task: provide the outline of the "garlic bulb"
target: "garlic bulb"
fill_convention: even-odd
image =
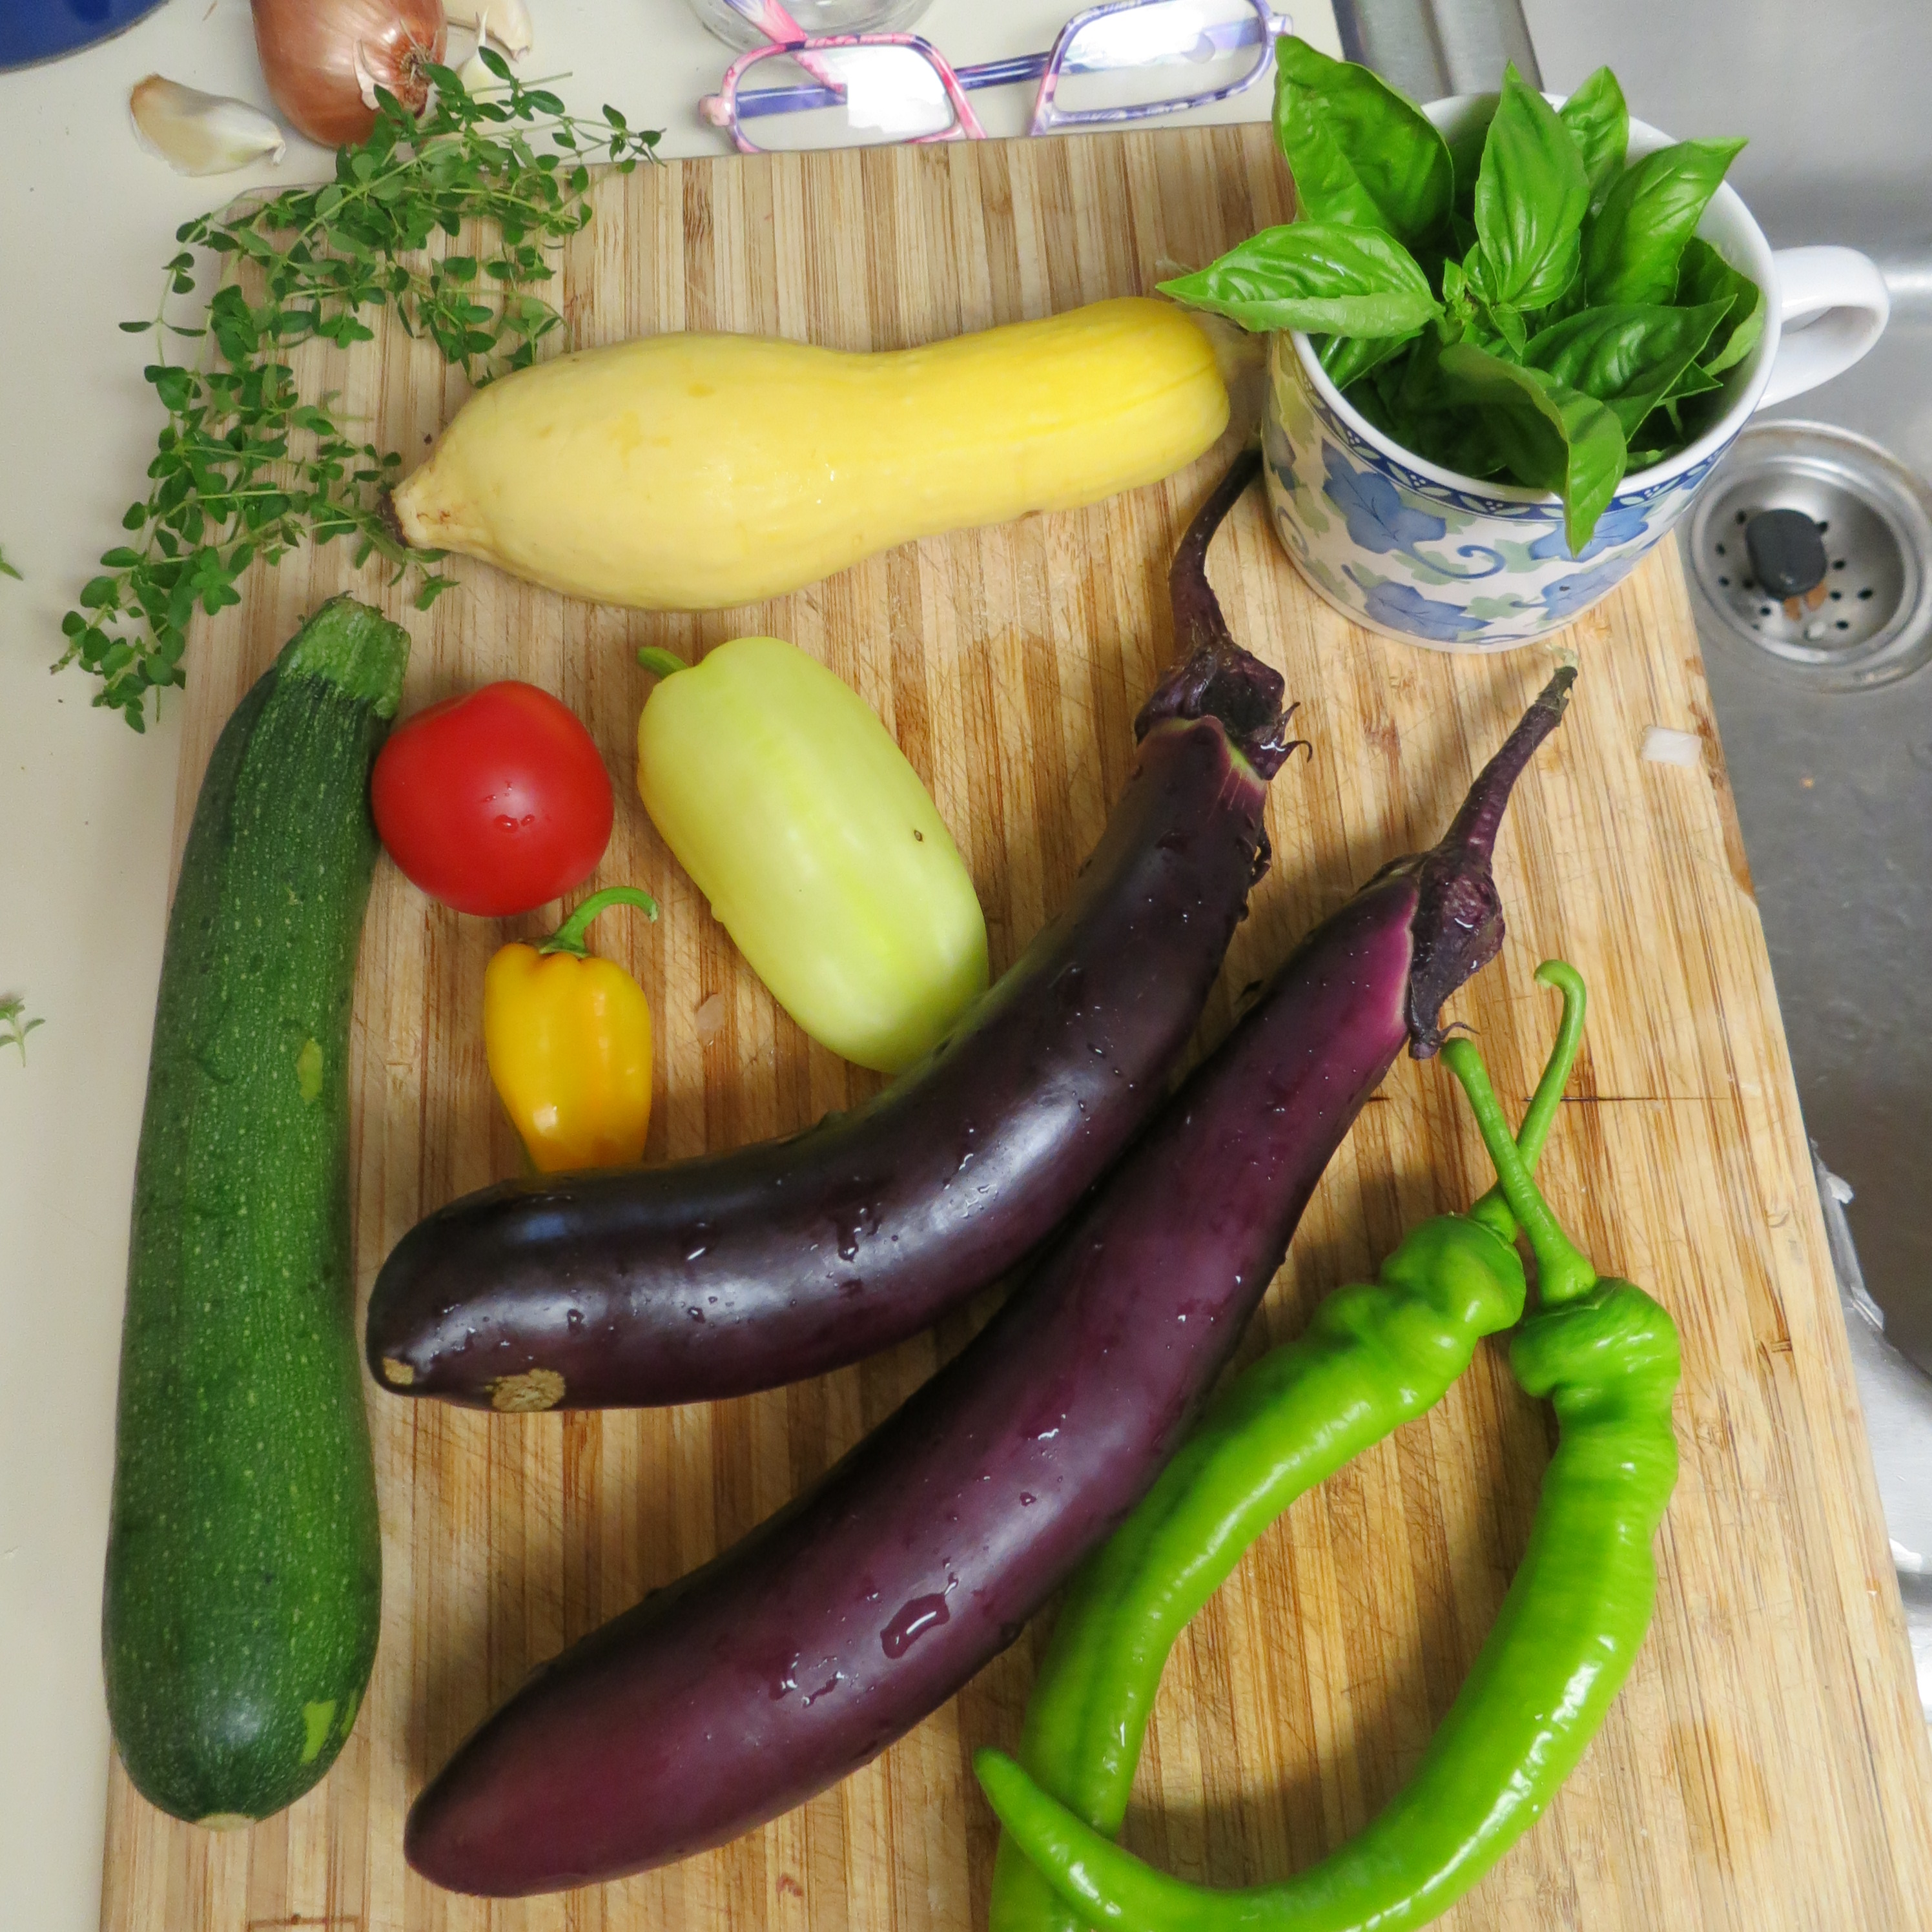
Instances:
[[[470,28],[477,36],[479,44],[486,38],[496,44],[510,59],[518,62],[529,56],[533,45],[533,34],[526,0],[450,0],[447,14],[452,25]],[[493,84],[495,79],[483,69],[486,84]]]
[[[286,154],[286,141],[280,128],[271,117],[242,101],[205,92],[152,74],[136,83],[130,94],[130,111],[141,144],[184,175],[206,176],[232,172],[263,156],[278,164]]]

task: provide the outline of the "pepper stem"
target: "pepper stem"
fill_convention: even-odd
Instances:
[[[574,908],[557,930],[536,949],[540,954],[566,953],[580,958],[588,956],[585,934],[590,922],[612,904],[622,904],[638,907],[653,922],[658,916],[658,903],[647,891],[630,886],[613,886],[592,894]]]
[[[638,662],[644,668],[660,676],[668,676],[690,668],[687,664],[668,650],[652,646],[644,646],[637,652]]]
[[[1566,962],[1553,958],[1540,964],[1534,976],[1539,983],[1558,987],[1563,999],[1563,1010],[1558,1035],[1514,1142],[1526,1172],[1533,1175],[1580,1046],[1587,994],[1581,975]],[[1498,1183],[1467,1210],[1467,1216],[1513,1244],[1519,1227]]]
[[[1442,1050],[1451,1071],[1464,1089],[1508,1205],[1528,1238],[1538,1264],[1542,1298],[1546,1305],[1556,1305],[1577,1299],[1596,1286],[1598,1278],[1593,1266],[1558,1223],[1524,1166],[1476,1048],[1471,1041],[1459,1037],[1445,1042]]]

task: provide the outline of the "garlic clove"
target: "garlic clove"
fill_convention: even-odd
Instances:
[[[457,71],[458,78],[466,92],[474,97],[501,85],[496,75],[491,72],[482,59],[480,50],[472,53]]]
[[[479,43],[486,37],[514,62],[527,58],[533,46],[533,32],[526,0],[454,0],[446,11],[451,24],[469,28],[477,34]]]
[[[280,126],[268,115],[242,101],[205,92],[152,74],[135,85],[130,94],[130,112],[141,144],[185,176],[208,176],[235,171],[262,157],[279,164],[286,154],[286,140]]]

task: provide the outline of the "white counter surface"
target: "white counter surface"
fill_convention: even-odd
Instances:
[[[108,1736],[98,1665],[98,1604],[112,1460],[112,1417],[130,1194],[163,934],[178,736],[177,699],[141,737],[91,703],[93,682],[74,669],[50,676],[61,620],[143,486],[160,417],[140,373],[148,338],[118,332],[116,322],[152,314],[176,226],[250,184],[326,176],[328,157],[296,140],[284,165],[212,181],[182,178],[136,147],[124,111],[128,88],[149,71],[268,105],[255,61],[246,0],[173,0],[121,38],[61,62],[0,79],[0,550],[26,580],[0,578],[0,996],[20,993],[43,1022],[20,1056],[0,1048],[0,1928],[88,1932],[96,1925]],[[663,127],[668,155],[726,152],[694,110],[729,58],[679,0],[530,0],[538,44],[522,71],[548,76],[578,112],[613,101],[638,125]],[[958,64],[1047,47],[1076,0],[936,0],[919,28]],[[990,132],[1018,132],[1030,97],[1020,88],[975,98]],[[1338,52],[1326,5],[1304,9],[1300,31]],[[1262,118],[1267,87],[1203,118]]]

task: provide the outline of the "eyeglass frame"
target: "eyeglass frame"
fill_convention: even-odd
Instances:
[[[1097,20],[1168,0],[1102,0],[1070,19],[1048,52],[956,69],[931,42],[916,34],[797,35],[741,54],[728,67],[716,91],[698,104],[702,118],[729,134],[739,152],[749,155],[772,152],[757,146],[743,133],[738,106],[739,82],[758,62],[782,55],[790,56],[825,85],[820,90],[768,90],[775,92],[827,92],[831,100],[799,103],[800,106],[838,106],[844,92],[811,57],[820,52],[869,46],[906,48],[921,56],[938,75],[954,117],[947,128],[902,138],[902,145],[924,145],[958,140],[989,138],[966,97],[968,88],[1009,85],[1039,75],[1040,82],[1028,134],[1034,137],[1061,128],[1122,123],[1210,106],[1244,92],[1262,78],[1273,65],[1274,40],[1292,30],[1291,17],[1274,13],[1266,0],[1243,0],[1255,17],[1263,50],[1252,72],[1228,86],[1174,100],[1075,111],[1058,110],[1053,102],[1066,53],[1077,35]],[[733,8],[763,32],[796,27],[779,0],[728,0]]]

